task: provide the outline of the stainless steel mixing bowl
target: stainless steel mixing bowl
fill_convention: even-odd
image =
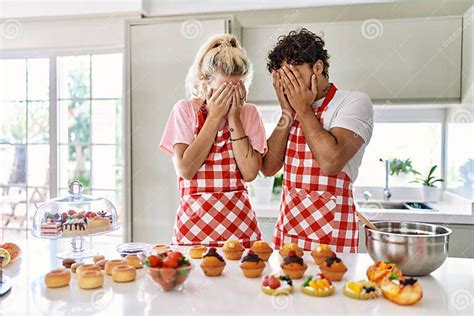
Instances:
[[[370,229],[364,225],[367,251],[374,261],[382,260],[396,263],[404,274],[408,276],[421,276],[429,274],[441,266],[444,262],[448,254],[449,237],[452,232],[449,228],[437,225],[411,222],[395,222],[386,221],[373,223],[380,231]]]

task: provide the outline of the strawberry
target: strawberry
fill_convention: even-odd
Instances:
[[[150,267],[158,267],[161,263],[162,265],[163,261],[162,258],[154,255],[150,255],[149,257],[148,255],[148,260]]]
[[[174,252],[171,252],[167,255],[168,259],[173,260],[179,261],[183,256],[181,252],[177,251],[172,251]]]
[[[170,258],[166,259],[163,263],[163,267],[172,268],[174,269],[178,267],[179,265],[179,261],[175,259],[171,259]]]
[[[263,280],[262,285],[264,286],[268,286],[269,284],[269,277],[270,276],[266,275]]]
[[[166,282],[170,282],[174,281],[174,278],[176,273],[176,269],[168,268],[162,268],[160,272],[161,273],[161,277],[162,281]]]
[[[72,215],[71,216],[77,213],[73,210],[69,210],[68,213],[68,215]]]
[[[269,280],[268,281],[268,285],[271,289],[275,289],[279,288],[281,284],[279,279],[273,276],[270,276]]]
[[[61,219],[64,220],[65,220],[69,217],[68,216],[66,213],[62,213],[61,215]]]
[[[290,256],[296,256],[296,252],[292,250],[291,249],[288,253],[288,256],[292,257]]]

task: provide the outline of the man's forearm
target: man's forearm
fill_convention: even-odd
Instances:
[[[278,124],[267,141],[268,151],[263,160],[262,169],[262,173],[266,176],[271,176],[277,173],[281,168],[283,164],[289,133],[292,123],[292,118],[289,118],[289,116],[282,116],[279,121]]]

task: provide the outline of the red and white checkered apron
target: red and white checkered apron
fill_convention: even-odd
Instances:
[[[280,211],[275,230],[273,240],[276,249],[280,248],[283,244],[291,242],[296,243],[305,250],[313,250],[319,243],[330,244],[338,252],[357,252],[358,246],[358,226],[356,218],[352,192],[352,182],[348,175],[343,171],[334,176],[325,175],[319,167],[305,139],[299,120],[295,118],[289,134],[284,165],[284,178]],[[322,117],[337,90],[332,84],[330,89],[321,106],[315,109],[316,115],[323,125]]]
[[[236,162],[232,149],[227,122],[218,132],[213,145],[206,160],[191,180],[187,180],[181,177],[178,180],[178,188],[180,192],[180,204],[173,233],[172,244],[181,245],[194,245],[221,246],[227,239],[235,239],[240,241],[244,247],[250,247],[253,241],[262,239],[255,214],[251,207],[246,186]],[[204,104],[197,112],[197,126],[195,130],[196,136],[203,125],[207,115],[207,111]]]

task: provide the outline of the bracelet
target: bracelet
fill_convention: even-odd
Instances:
[[[234,139],[230,138],[231,143],[232,142],[242,140],[248,138],[248,136],[247,135]]]

